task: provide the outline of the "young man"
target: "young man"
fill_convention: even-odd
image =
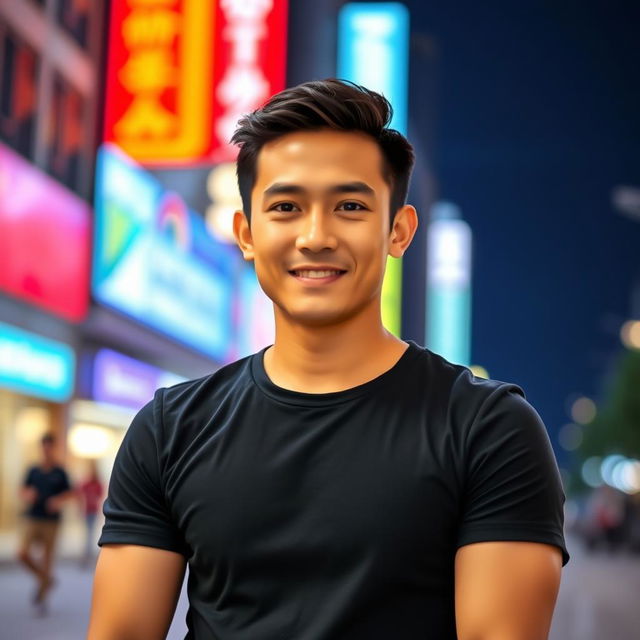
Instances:
[[[403,136],[387,128],[391,108],[382,96],[352,84],[331,80],[303,84],[276,95],[262,108],[242,119],[233,141],[240,145],[238,175],[244,211],[235,213],[234,233],[245,259],[254,261],[259,282],[274,304],[276,335],[274,345],[203,378],[160,391],[137,416],[123,441],[111,479],[94,590],[89,640],[162,639],[171,621],[185,566],[189,566],[188,638],[195,640],[540,640],[547,636],[566,553],[563,537],[563,491],[545,427],[516,385],[475,378],[468,370],[387,332],[381,323],[380,294],[387,256],[400,257],[408,249],[417,227],[417,212],[405,202],[414,151]]]
[[[41,438],[42,462],[31,467],[28,471],[20,491],[21,498],[28,506],[25,516],[23,537],[18,552],[18,559],[38,580],[33,602],[42,613],[46,612],[46,599],[53,582],[52,571],[56,541],[59,528],[63,503],[74,495],[66,472],[62,466],[58,464],[56,452],[56,440],[54,434],[46,434]],[[40,547],[41,559],[36,559],[33,554],[34,547]]]

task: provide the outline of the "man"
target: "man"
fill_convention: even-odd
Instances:
[[[66,472],[58,463],[56,452],[56,440],[53,434],[47,433],[41,438],[42,462],[30,468],[27,473],[20,491],[22,499],[29,505],[25,517],[23,538],[18,551],[18,559],[37,578],[37,586],[33,600],[34,605],[38,606],[42,614],[46,611],[46,599],[53,582],[52,571],[56,540],[59,528],[63,503],[74,495]],[[41,560],[36,560],[33,554],[33,547],[41,547]]]
[[[563,537],[562,488],[546,430],[517,385],[477,379],[468,370],[387,332],[381,323],[380,294],[387,256],[402,257],[418,228],[416,209],[404,203],[413,162],[413,148],[400,133],[387,129],[391,108],[383,96],[351,84],[328,79],[287,89],[241,120],[232,140],[239,145],[238,178],[244,209],[234,215],[234,234],[245,259],[254,261],[259,283],[275,305],[275,344],[203,378],[160,391],[135,419],[118,454],[105,507],[106,519],[95,580],[89,640],[163,639],[171,620],[185,568],[189,564],[188,638],[195,640],[540,640],[547,636],[566,553]]]

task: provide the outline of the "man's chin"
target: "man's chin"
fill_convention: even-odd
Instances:
[[[338,325],[348,320],[352,316],[345,309],[305,309],[295,308],[293,309],[282,309],[282,314],[288,323],[297,325],[302,327],[317,328],[325,328]]]

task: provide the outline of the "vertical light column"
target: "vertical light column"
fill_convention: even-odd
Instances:
[[[466,366],[470,366],[471,320],[471,269],[472,235],[470,227],[461,217],[459,208],[451,203],[439,202],[434,205],[432,211],[432,220],[428,229],[426,334],[425,343],[428,348],[452,362]]]
[[[342,79],[349,80],[383,94],[393,106],[394,114],[390,126],[406,135],[407,122],[409,29],[409,13],[407,8],[399,3],[349,3],[343,6],[339,14],[337,76]],[[397,336],[401,334],[402,260],[388,257],[382,293],[382,318],[384,326]]]

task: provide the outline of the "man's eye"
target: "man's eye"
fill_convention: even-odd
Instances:
[[[351,211],[357,211],[366,210],[365,206],[361,204],[356,202],[349,201],[342,203],[338,206],[338,210]]]
[[[271,209],[280,212],[292,212],[296,210],[296,206],[290,202],[282,202],[284,203],[279,203],[271,207]]]

